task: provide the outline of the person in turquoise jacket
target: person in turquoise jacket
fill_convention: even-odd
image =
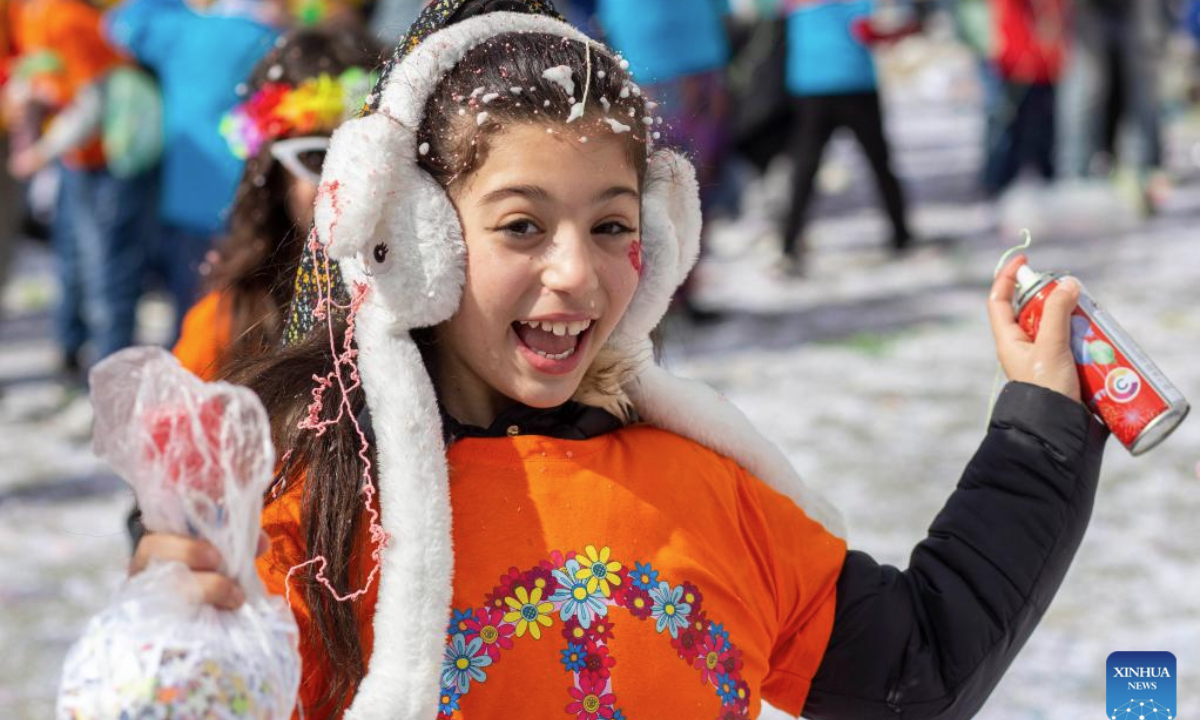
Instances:
[[[110,41],[156,73],[160,83],[164,109],[164,148],[159,215],[162,226],[153,264],[164,280],[175,304],[177,326],[195,299],[199,285],[199,269],[215,237],[224,232],[226,210],[231,203],[244,163],[232,155],[218,129],[222,117],[240,101],[237,90],[255,65],[273,45],[278,32],[267,20],[274,7],[265,2],[218,3],[203,9],[192,8],[183,0],[127,0],[106,15],[106,31]]]
[[[786,85],[793,107],[793,130],[789,151],[794,164],[792,202],[783,229],[783,270],[789,274],[799,274],[803,268],[804,247],[800,241],[824,149],[838,127],[846,127],[855,135],[875,174],[878,189],[892,227],[891,247],[898,252],[907,248],[911,241],[903,192],[891,166],[871,48],[876,43],[895,39],[918,29],[916,23],[900,22],[888,28],[873,18],[874,0],[793,0],[787,4],[787,52]]]

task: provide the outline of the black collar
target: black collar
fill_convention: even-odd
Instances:
[[[625,425],[620,419],[605,410],[573,401],[553,408],[541,409],[518,405],[504,411],[486,428],[464,424],[442,411],[441,416],[444,440],[447,448],[459,439],[473,437],[499,437],[521,435],[538,435],[571,440],[587,440],[619,429]],[[371,414],[365,406],[358,416],[359,424],[370,443],[375,443]]]

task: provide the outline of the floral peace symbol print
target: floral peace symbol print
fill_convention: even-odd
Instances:
[[[467,693],[485,691],[489,671],[521,642],[545,641],[557,633],[564,642],[560,661],[569,678],[564,700],[565,713],[579,720],[628,720],[632,718],[620,706],[611,671],[618,661],[608,650],[614,631],[613,608],[623,609],[637,621],[652,623],[656,632],[675,649],[680,661],[696,669],[702,682],[711,687],[720,704],[719,720],[749,719],[750,691],[742,675],[742,652],[730,642],[728,630],[705,614],[702,592],[688,581],[674,586],[648,563],[636,562],[630,565],[613,558],[610,548],[588,545],[582,553],[557,551],[537,566],[523,572],[514,567],[486,597],[482,608],[453,609],[442,666],[438,717],[447,719],[460,709],[460,701]]]

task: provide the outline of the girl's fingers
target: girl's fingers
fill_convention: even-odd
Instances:
[[[195,572],[193,577],[200,594],[199,601],[225,610],[234,610],[241,606],[245,599],[244,593],[236,583],[223,575],[213,572]]]
[[[1079,295],[1079,285],[1073,278],[1064,278],[1046,299],[1035,345],[1039,348],[1045,348],[1050,354],[1068,346],[1071,332],[1071,315],[1076,306]]]
[[[222,561],[219,551],[208,542],[183,536],[158,533],[151,533],[144,536],[138,545],[130,564],[130,575],[136,574],[144,570],[151,560],[179,561],[194,571],[212,571],[217,569]]]
[[[1017,324],[1012,306],[1012,302],[1015,291],[1017,269],[1026,262],[1025,256],[1017,256],[1004,267],[994,280],[987,304],[990,324],[999,352],[1007,343],[1020,342],[1028,343],[1029,339]]]

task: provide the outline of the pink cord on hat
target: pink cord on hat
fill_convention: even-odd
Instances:
[[[297,424],[300,430],[313,430],[318,436],[348,416],[359,439],[358,456],[363,463],[362,492],[369,517],[368,529],[374,547],[370,556],[374,565],[363,586],[358,590],[344,594],[339,593],[324,575],[329,560],[320,554],[290,568],[285,582],[287,599],[290,605],[291,578],[293,574],[310,565],[318,565],[315,580],[322,584],[338,602],[354,601],[366,593],[380,571],[382,550],[387,546],[390,536],[382,527],[374,501],[377,491],[371,475],[372,464],[369,456],[370,446],[350,403],[349,394],[362,385],[356,361],[358,352],[353,343],[358,312],[368,295],[369,286],[355,282],[349,306],[336,305],[333,298],[331,269],[329,259],[320,245],[314,228],[308,239],[309,246],[322,265],[323,273],[317,273],[318,301],[313,311],[314,317],[325,320],[331,349],[334,357],[332,370],[324,376],[315,375],[311,401],[306,416]],[[320,420],[326,391],[336,384],[340,394],[337,416],[328,420]],[[342,348],[338,349],[329,308],[347,311],[347,327],[342,339]],[[322,185],[322,191],[331,191],[336,198],[337,185]]]

